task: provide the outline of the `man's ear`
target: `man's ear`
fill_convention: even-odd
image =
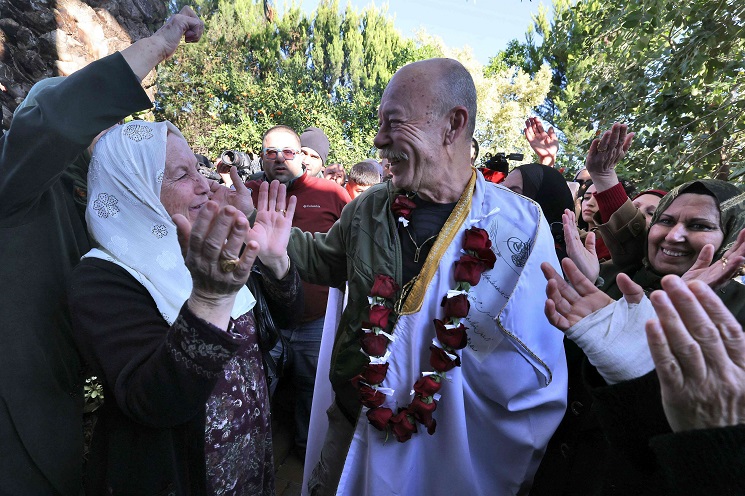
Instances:
[[[449,113],[448,126],[445,136],[445,144],[449,145],[457,141],[465,131],[468,123],[468,110],[463,106],[458,106],[451,109]]]

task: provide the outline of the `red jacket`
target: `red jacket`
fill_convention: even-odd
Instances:
[[[352,200],[346,190],[333,181],[304,174],[290,182],[287,194],[297,197],[297,203],[293,222],[293,226],[308,232],[327,232],[340,216],[343,207]],[[323,317],[325,313],[328,296],[328,287],[303,282],[304,288],[304,312],[302,322],[308,322]],[[258,180],[247,181],[246,185],[251,191],[253,202],[257,202],[259,186],[266,178]]]

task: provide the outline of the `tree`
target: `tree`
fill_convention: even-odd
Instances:
[[[214,158],[226,149],[259,150],[261,133],[274,125],[282,123],[300,131],[310,125],[318,126],[326,132],[332,144],[328,162],[340,162],[348,166],[374,154],[373,139],[377,131],[377,109],[382,93],[393,74],[406,63],[435,56],[451,56],[461,61],[471,71],[477,86],[479,109],[476,135],[486,151],[530,151],[520,133],[533,107],[545,99],[550,79],[549,67],[540,68],[532,78],[521,70],[508,67],[487,75],[468,49],[451,50],[439,39],[423,34],[416,40],[402,38],[385,10],[370,7],[359,13],[349,5],[340,13],[338,0],[323,0],[309,17],[294,5],[268,21],[264,16],[263,3],[256,0],[202,0],[198,7],[206,19],[206,34],[199,44],[185,47],[159,70],[158,117],[173,120],[197,151]]]
[[[503,60],[501,65],[493,63],[485,68],[474,58],[471,48],[453,49],[446,47],[441,39],[422,33],[418,33],[418,41],[423,46],[434,47],[440,56],[454,58],[463,64],[471,73],[476,87],[478,108],[475,137],[479,143],[482,157],[487,153],[504,152],[508,153],[517,152],[524,154],[526,162],[535,159],[529,145],[522,135],[526,118],[533,114],[535,107],[539,105],[546,99],[550,84],[550,68],[544,63],[532,76],[521,68],[511,65],[511,61]]]
[[[740,179],[745,173],[742,157],[745,125],[745,99],[743,93],[745,76],[745,5],[731,0],[708,1],[704,0],[642,0],[631,4],[617,0],[581,0],[569,8],[564,0],[555,0],[556,15],[552,24],[535,18],[534,30],[543,34],[543,44],[538,46],[529,39],[522,47],[524,54],[531,54],[551,64],[555,75],[548,104],[557,109],[554,115],[544,111],[543,118],[552,118],[565,134],[567,151],[579,160],[596,132],[607,128],[615,121],[626,121],[638,134],[622,172],[646,186],[671,186],[690,179],[705,177]],[[530,55],[528,65],[535,61]]]

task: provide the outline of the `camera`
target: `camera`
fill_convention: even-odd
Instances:
[[[512,153],[508,155],[500,152],[492,155],[487,153],[485,156],[486,160],[484,164],[485,167],[491,170],[501,172],[506,175],[509,171],[509,165],[508,161],[523,161],[523,154],[519,153]]]
[[[234,166],[236,167],[241,178],[245,178],[262,170],[261,164],[258,156],[250,152],[246,153],[235,150],[227,150],[222,153],[221,158],[222,163],[229,167]]]
[[[221,161],[228,166],[234,166],[238,169],[242,169],[249,168],[252,162],[251,158],[246,154],[242,152],[234,150],[227,150],[222,153],[221,157]]]

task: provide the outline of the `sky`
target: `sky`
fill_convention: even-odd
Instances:
[[[406,37],[413,37],[416,30],[424,28],[429,34],[439,36],[449,48],[457,48],[466,45],[471,47],[477,60],[485,65],[500,50],[506,48],[508,42],[514,38],[524,42],[526,30],[531,23],[531,15],[538,12],[540,3],[550,8],[551,4],[549,0],[389,0],[340,0],[339,4],[342,11],[349,1],[358,12],[372,4],[379,8],[387,3],[389,15],[393,17],[396,28]],[[320,0],[297,0],[305,12],[313,12]],[[282,2],[276,0],[275,5],[280,7]]]

